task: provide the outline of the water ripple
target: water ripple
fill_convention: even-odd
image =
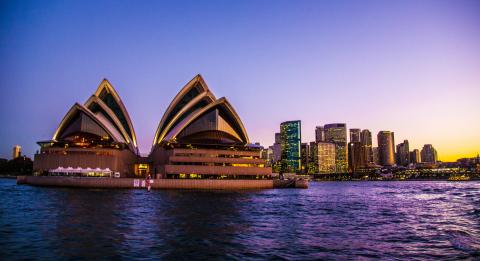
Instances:
[[[153,191],[149,193],[142,190],[98,190],[46,188],[23,186],[16,186],[13,180],[0,180],[0,192],[3,197],[0,206],[0,256],[12,259],[131,259],[135,260],[156,259],[240,259],[244,260],[383,259],[417,260],[446,259],[480,259],[480,182],[334,182],[312,183],[309,190],[214,191]]]

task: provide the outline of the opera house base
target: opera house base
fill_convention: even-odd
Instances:
[[[210,179],[154,179],[151,185],[151,189],[187,189],[210,190],[231,190],[254,189],[294,188],[308,188],[308,181],[304,180],[244,180]],[[42,176],[17,176],[17,184],[26,184],[36,186],[71,187],[85,188],[126,189],[145,189],[145,179],[121,178],[100,178],[78,177]]]

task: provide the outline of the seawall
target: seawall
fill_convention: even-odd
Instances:
[[[151,185],[151,189],[195,189],[218,190],[260,189],[287,188],[308,188],[308,181],[300,180],[295,181],[291,180],[229,180],[175,179],[154,179]],[[99,188],[134,189],[145,189],[145,179],[121,178],[98,178],[76,177],[40,176],[17,176],[17,184],[25,184],[37,186],[73,187],[84,188]]]

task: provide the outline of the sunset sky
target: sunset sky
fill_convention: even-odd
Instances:
[[[32,156],[38,148],[36,141],[50,139],[64,115],[75,102],[84,103],[95,90],[102,79],[107,78],[118,91],[131,116],[142,154],[149,153],[158,123],[171,100],[184,85],[199,72],[217,97],[227,97],[241,117],[252,141],[258,141],[265,146],[271,145],[282,121],[302,120],[302,142],[313,141],[315,125],[339,122],[347,123],[347,128],[371,129],[376,146],[376,133],[381,130],[394,131],[396,144],[408,138],[411,149],[433,143],[442,161],[453,161],[460,157],[472,157],[480,153],[480,1],[193,1],[0,1],[0,158],[10,158],[13,145],[19,144],[27,155]]]

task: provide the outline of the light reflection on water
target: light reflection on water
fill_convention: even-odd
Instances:
[[[480,182],[337,182],[311,183],[309,190],[295,189],[226,192],[186,191],[153,191],[149,193],[143,190],[96,190],[16,186],[14,180],[0,180],[0,256],[19,258],[74,258],[83,257],[87,259],[110,258],[136,259],[143,258],[186,259],[198,258],[268,259],[272,258],[301,259],[342,259],[358,257],[391,259],[480,258]]]

